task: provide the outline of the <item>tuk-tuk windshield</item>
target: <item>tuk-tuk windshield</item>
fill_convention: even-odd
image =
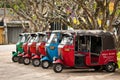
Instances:
[[[19,36],[18,41],[19,42],[25,42],[25,36]]]
[[[39,35],[41,36],[37,36],[34,40],[34,42],[40,42],[45,41],[46,43],[47,39],[47,36],[43,35]]]
[[[34,42],[38,42],[39,40],[39,36],[38,36],[32,41]]]
[[[71,36],[64,36],[61,42],[61,44],[72,44],[73,42],[73,37]]]
[[[34,41],[36,37],[34,36],[30,38],[28,42],[29,43],[35,42]]]
[[[52,33],[48,41],[48,43],[57,43],[57,35],[58,34]]]
[[[48,36],[46,35],[42,37],[42,41],[47,42],[48,38]]]
[[[20,42],[25,42],[25,36],[23,36]]]
[[[29,42],[29,41],[31,38],[31,36],[29,35],[24,37],[26,38],[25,42]]]

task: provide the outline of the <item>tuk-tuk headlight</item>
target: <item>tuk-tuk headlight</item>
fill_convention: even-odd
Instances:
[[[70,49],[69,48],[65,48],[64,51],[70,51]]]
[[[52,50],[56,48],[54,46],[50,46],[51,51]]]

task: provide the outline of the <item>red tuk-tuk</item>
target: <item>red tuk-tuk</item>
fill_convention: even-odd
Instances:
[[[45,46],[46,43],[48,38],[49,38],[50,34],[50,32],[41,32],[43,33],[39,33],[39,40],[36,44],[36,49],[33,49],[31,46],[31,53],[35,55],[33,56],[32,57],[32,62],[33,66],[38,67],[40,65],[40,61],[41,57],[45,56],[46,55]],[[32,53],[32,51],[33,51],[33,52]],[[35,51],[35,52],[34,53],[34,51]]]
[[[88,68],[92,68],[96,70],[102,69],[100,70],[106,70],[108,72],[114,72],[117,66],[117,59],[116,55],[117,51],[115,48],[115,43],[113,34],[111,32],[107,32],[102,30],[81,30],[79,31],[75,31],[77,32],[73,35],[64,35],[64,36],[60,44],[59,45],[59,58],[54,58],[53,65],[53,70],[58,73],[62,71],[64,67],[79,68],[83,68],[87,69]]]
[[[29,46],[28,48],[29,45],[28,44],[30,43],[35,39],[36,35],[35,33],[31,33],[30,36],[29,40],[25,43],[24,43],[22,47],[23,47],[23,51],[25,51],[23,53],[18,55],[19,56],[18,61],[19,63],[23,63],[25,55],[26,57],[27,55],[27,54],[29,51]]]

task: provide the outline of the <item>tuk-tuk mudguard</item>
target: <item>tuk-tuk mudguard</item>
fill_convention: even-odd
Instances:
[[[42,58],[41,61],[52,61],[46,56]]]
[[[35,55],[31,58],[34,59],[40,59],[40,56],[39,55]]]
[[[22,54],[18,54],[19,57],[23,57],[25,53],[20,53]]]
[[[53,64],[58,64],[56,63],[60,64],[63,64],[63,61],[60,59],[56,59],[58,60],[53,61]]]
[[[25,57],[30,58],[31,57],[30,54],[26,54],[22,57],[27,58]]]
[[[12,56],[18,56],[18,53],[14,51],[12,52]]]
[[[104,62],[104,66],[105,65],[112,62],[115,63],[116,63],[118,62],[113,59],[108,59]]]

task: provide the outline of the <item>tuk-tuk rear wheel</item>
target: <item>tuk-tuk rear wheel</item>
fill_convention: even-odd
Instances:
[[[40,65],[40,60],[38,59],[33,59],[32,61],[32,65],[35,67],[39,67]]]
[[[62,64],[56,63],[58,64],[54,64],[53,67],[54,72],[58,73],[62,72],[63,68]]]
[[[115,63],[109,63],[105,66],[105,70],[108,72],[115,72],[116,67]]]
[[[18,56],[13,56],[12,59],[13,62],[18,62]]]
[[[41,65],[43,69],[48,69],[50,65],[50,62],[48,61],[43,61],[42,60]]]
[[[26,57],[23,59],[23,63],[26,65],[29,65],[30,63],[30,59]]]

